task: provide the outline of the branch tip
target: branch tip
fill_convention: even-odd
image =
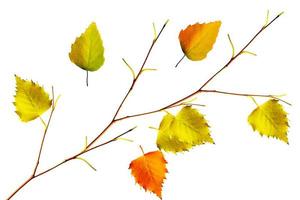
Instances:
[[[170,20],[168,18],[164,24],[165,27],[169,22]]]
[[[284,14],[284,11],[282,11],[282,12],[277,15],[280,16]]]

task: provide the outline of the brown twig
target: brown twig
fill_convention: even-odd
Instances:
[[[271,98],[282,102],[290,106],[291,106],[291,103],[288,102],[282,99],[277,97],[277,95],[263,94],[255,94],[241,93],[229,92],[225,91],[213,90],[201,90],[201,92],[206,93],[216,93],[230,95],[238,96],[255,97],[262,97]]]

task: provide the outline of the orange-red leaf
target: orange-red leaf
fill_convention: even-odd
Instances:
[[[150,191],[154,193],[160,198],[161,198],[162,186],[167,171],[166,167],[166,163],[167,163],[161,151],[155,151],[144,154],[143,156],[142,156],[134,160],[130,163],[129,169],[131,169],[131,173],[134,177],[137,183],[146,190]]]
[[[213,22],[200,24],[198,23],[191,25],[189,25],[185,30],[181,30],[181,31],[179,35],[179,39],[181,47],[185,55],[191,60],[196,61],[204,59],[206,57],[208,52],[212,49],[215,42],[221,25],[221,21],[217,21]]]

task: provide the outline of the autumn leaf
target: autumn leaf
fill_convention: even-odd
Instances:
[[[166,177],[166,175],[165,175],[167,171],[166,167],[166,163],[167,163],[161,151],[155,151],[144,154],[143,156],[142,156],[134,160],[130,163],[129,169],[131,169],[131,173],[132,175],[135,179],[137,183],[147,191],[150,191],[154,193],[161,199],[162,186],[163,182]]]
[[[209,127],[206,120],[203,115],[196,110],[190,106],[186,106],[181,109],[181,111],[175,116],[169,113],[164,116],[160,124],[159,128],[156,142],[159,149],[176,153],[177,152],[187,151],[194,146],[206,143],[214,143],[214,142],[210,135]]]
[[[278,103],[278,100],[272,99],[264,103],[265,104],[260,105],[255,109],[252,112],[249,116],[248,119],[249,124],[251,125],[254,131],[258,131],[262,136],[264,135],[268,137],[273,137],[281,140],[285,142],[286,143],[288,143],[287,130],[288,132],[288,123],[287,114],[283,108],[281,104]]]
[[[22,122],[27,122],[35,119],[40,116],[46,111],[49,109],[53,101],[49,99],[49,96],[42,87],[32,81],[22,80],[19,76],[15,75],[16,85],[16,91],[15,100],[14,104],[16,108],[16,112],[20,118]]]
[[[200,24],[198,23],[191,25],[189,25],[185,30],[181,30],[181,31],[179,35],[179,39],[181,47],[184,53],[190,60],[194,61],[198,61],[203,59],[207,57],[208,52],[212,49],[215,42],[221,25],[221,21],[217,21],[213,22]]]
[[[99,69],[103,64],[105,59],[104,56],[104,49],[102,40],[99,32],[97,28],[96,23],[92,22],[89,26],[84,33],[82,33],[80,37],[76,38],[75,42],[72,44],[71,48],[71,52],[69,53],[69,57],[72,62],[84,70],[91,71],[95,71]]]

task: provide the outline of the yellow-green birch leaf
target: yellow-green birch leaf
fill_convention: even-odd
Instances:
[[[211,138],[210,133],[209,126],[204,116],[195,109],[190,106],[184,106],[179,112],[176,116],[169,113],[164,116],[160,124],[159,128],[156,142],[159,149],[163,149],[165,151],[173,152],[175,153],[189,150],[191,148],[194,146],[206,143],[214,143],[213,139]]]
[[[49,99],[49,96],[41,86],[34,82],[21,79],[19,76],[15,75],[16,85],[16,92],[14,106],[15,104],[16,111],[21,121],[26,122],[33,120],[40,116],[49,109],[52,104],[52,100]]]
[[[71,52],[69,53],[69,57],[71,61],[79,67],[85,70],[90,71],[95,71],[99,69],[103,64],[105,59],[104,56],[104,49],[102,40],[99,32],[97,28],[96,23],[92,22],[89,26],[81,36],[76,38],[75,42],[72,44],[71,48]]]
[[[287,130],[288,132],[288,120],[286,111],[283,108],[281,104],[279,104],[278,100],[272,99],[264,103],[265,104],[260,105],[255,109],[252,112],[248,117],[248,121],[249,123],[252,127],[254,131],[258,131],[262,136],[264,135],[268,137],[273,137],[281,140],[285,142],[286,143],[288,143]]]

